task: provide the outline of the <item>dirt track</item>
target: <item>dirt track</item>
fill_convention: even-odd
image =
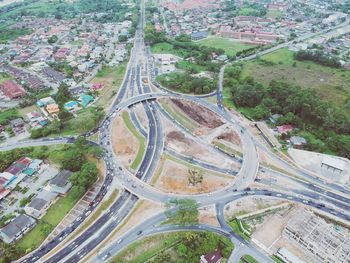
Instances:
[[[201,125],[206,127],[209,128],[215,128],[220,126],[224,124],[218,116],[214,113],[208,109],[197,104],[185,101],[174,99],[170,100],[185,113],[191,118]]]

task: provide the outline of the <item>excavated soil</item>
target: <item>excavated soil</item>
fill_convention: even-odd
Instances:
[[[201,125],[206,127],[209,128],[215,128],[220,126],[224,124],[218,116],[210,110],[197,104],[185,101],[175,99],[171,99],[172,102],[191,118]]]

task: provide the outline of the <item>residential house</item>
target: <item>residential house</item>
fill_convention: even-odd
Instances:
[[[20,239],[25,233],[35,226],[36,222],[32,217],[22,214],[21,214],[0,230],[0,236],[2,240],[6,243],[11,243],[15,241]]]
[[[293,131],[294,130],[294,126],[292,125],[288,125],[290,124],[286,125],[277,126],[277,129],[280,135],[285,134],[286,134]]]
[[[43,98],[37,101],[36,103],[38,107],[42,107],[46,106],[50,104],[54,104],[55,102],[53,98],[51,97],[47,97]]]
[[[78,102],[74,101],[70,101],[64,104],[64,108],[68,111],[76,111],[79,107],[79,106]]]
[[[60,194],[64,194],[68,192],[72,186],[72,185],[69,180],[69,178],[71,175],[73,173],[67,170],[64,170],[60,172],[52,179],[50,181],[46,187],[46,190]]]
[[[88,105],[89,104],[94,101],[94,98],[92,96],[85,94],[81,94],[78,99],[79,104],[84,108],[86,108]]]
[[[6,171],[2,173],[0,173],[0,183],[1,187],[5,189],[9,188],[10,184],[17,178],[16,175],[13,174],[7,171]]]
[[[13,99],[21,97],[25,95],[26,93],[23,87],[12,80],[6,80],[0,85],[0,89],[4,94],[7,97],[11,99]]]
[[[216,249],[215,251],[205,254],[207,255],[202,255],[200,258],[200,263],[220,263],[222,259],[222,257],[219,251]]]
[[[26,114],[26,115],[29,121],[31,126],[33,129],[40,128],[41,128],[47,125],[48,123],[48,122],[47,118],[43,117],[40,112],[34,111],[32,112]]]
[[[18,119],[11,120],[10,122],[12,129],[15,134],[19,134],[25,132],[25,125],[24,121],[20,118],[16,118]]]
[[[52,104],[50,104],[46,106],[46,109],[48,113],[52,115],[58,113],[60,111],[59,108],[58,104],[54,103]]]
[[[27,214],[33,217],[38,219],[42,217],[50,206],[53,201],[54,201],[58,194],[44,190],[42,190],[37,196],[32,199],[30,203],[26,205],[24,209]]]
[[[104,87],[102,83],[93,83],[91,87],[91,90],[95,91],[98,90],[102,89]]]
[[[65,79],[66,78],[65,75],[60,72],[57,71],[50,67],[45,67],[44,69],[43,67],[42,73],[49,78],[50,78],[58,84],[62,83]]]
[[[303,146],[307,144],[307,142],[305,138],[298,136],[291,136],[290,141],[294,148],[298,148],[299,149],[303,147]]]

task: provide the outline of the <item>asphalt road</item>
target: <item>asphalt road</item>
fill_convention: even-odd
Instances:
[[[250,254],[261,262],[272,262],[269,258],[234,233],[228,226],[223,217],[223,206],[229,202],[252,196],[260,196],[266,198],[278,198],[304,204],[334,215],[345,220],[350,220],[349,211],[349,199],[334,192],[336,190],[348,194],[347,190],[325,182],[317,182],[330,188],[329,192],[316,185],[305,183],[300,190],[283,189],[279,191],[268,189],[250,189],[249,184],[254,181],[259,167],[259,159],[256,148],[261,147],[247,130],[239,124],[239,120],[225,111],[222,102],[222,85],[218,84],[218,107],[198,97],[170,92],[162,88],[159,84],[153,83],[164,92],[151,92],[149,85],[143,85],[141,79],[150,75],[147,54],[143,54],[140,50],[146,50],[143,41],[143,17],[138,27],[126,73],[122,85],[105,118],[98,127],[87,133],[86,137],[100,131],[101,145],[105,151],[104,158],[107,168],[106,180],[96,198],[89,208],[58,236],[23,260],[23,262],[35,262],[61,242],[83,222],[89,212],[93,211],[106,194],[113,179],[118,180],[126,190],[122,193],[109,210],[105,213],[92,225],[45,262],[79,262],[112,233],[128,215],[137,202],[138,196],[157,201],[166,202],[173,197],[180,198],[186,198],[190,196],[167,194],[145,184],[151,179],[164,146],[162,126],[159,117],[159,112],[163,113],[156,99],[164,97],[169,98],[184,99],[201,105],[211,110],[233,125],[238,132],[243,146],[243,156],[241,168],[235,176],[235,183],[224,189],[212,193],[191,196],[201,206],[216,204],[217,214],[221,227],[217,228],[209,226],[190,226],[186,228],[178,226],[158,226],[165,219],[163,215],[158,215],[131,229],[127,235],[101,251],[93,262],[98,262],[107,255],[113,256],[123,248],[143,236],[169,231],[190,230],[209,230],[227,236],[237,245],[229,262],[238,262],[239,257],[244,254]],[[130,115],[135,126],[147,140],[147,147],[141,163],[136,173],[136,178],[120,166],[118,158],[114,153],[111,146],[111,121],[123,110],[130,108]],[[71,143],[75,138],[56,138],[48,140],[22,141],[19,145],[2,147],[0,150],[12,149],[18,147],[49,145],[60,143]],[[142,126],[137,126],[138,121],[131,108],[138,103],[142,103],[146,113],[149,123],[147,132]],[[208,168],[224,170],[216,166],[173,153],[183,159]],[[293,171],[305,178],[315,180],[310,174],[297,169]],[[271,52],[282,47],[287,43],[263,52]],[[223,69],[219,76],[222,84]],[[141,9],[143,14],[143,0]],[[129,93],[132,97],[126,98]],[[266,54],[261,51],[259,55]],[[290,170],[292,168],[284,163]]]

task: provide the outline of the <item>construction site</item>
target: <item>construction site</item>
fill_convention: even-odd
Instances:
[[[290,218],[282,233],[283,237],[300,247],[307,256],[308,254],[308,262],[312,262],[319,263],[317,262],[334,263],[350,263],[350,233],[347,228],[327,222],[324,218],[315,215],[312,211],[305,210],[300,213],[295,213],[293,217]]]

